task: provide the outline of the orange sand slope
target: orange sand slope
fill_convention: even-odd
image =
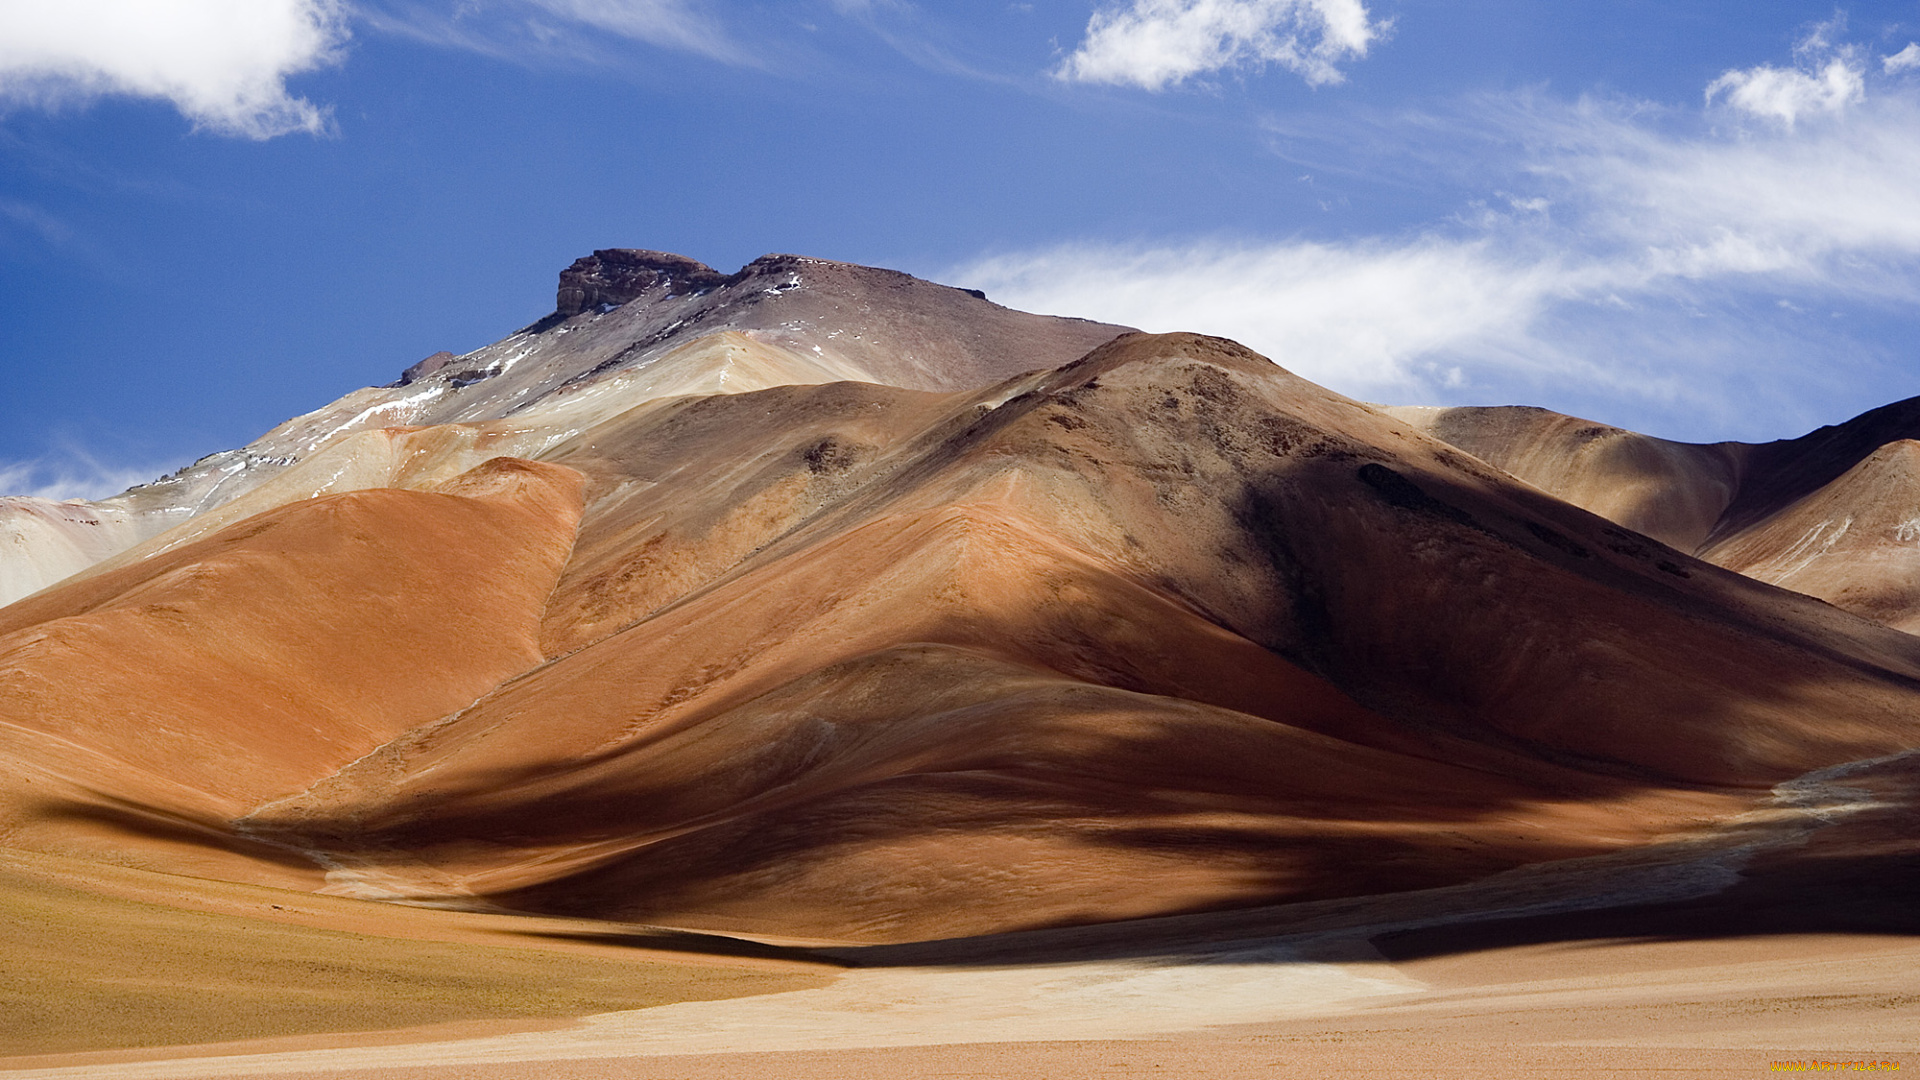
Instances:
[[[0,751],[10,763],[0,789],[6,844],[141,861],[154,867],[275,880],[317,876],[316,864],[246,837],[231,820],[266,798],[302,788],[400,734],[449,712],[538,661],[538,616],[569,551],[579,511],[579,476],[564,467],[498,458],[430,492],[372,490],[296,503],[254,517],[160,557],[46,592],[0,610]]]

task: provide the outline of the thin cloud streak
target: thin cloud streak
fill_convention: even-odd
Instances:
[[[79,499],[98,501],[158,478],[164,470],[132,467],[107,463],[82,448],[69,445],[41,457],[22,461],[0,461],[0,496],[28,496],[60,501]]]
[[[1299,374],[1363,396],[1403,392],[1412,387],[1458,383],[1465,375],[1446,358],[1472,346],[1519,349],[1524,333],[1552,299],[1571,297],[1568,271],[1547,260],[1532,262],[1504,255],[1490,240],[1459,240],[1433,236],[1403,242],[1365,241],[1343,245],[1299,242],[1254,247],[1204,243],[1175,247],[1076,245],[982,259],[952,272],[952,278],[981,286],[996,299],[1020,308],[1118,321],[1153,331],[1198,330],[1241,340]]]
[[[523,61],[531,57],[557,57],[606,64],[618,62],[608,44],[625,41],[694,54],[728,64],[752,66],[756,61],[716,18],[687,0],[436,0],[396,0],[376,2],[364,4],[359,16],[371,29],[446,48],[460,49],[503,60]]]

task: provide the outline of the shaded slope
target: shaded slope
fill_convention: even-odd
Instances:
[[[12,762],[4,788],[6,843],[77,850],[108,849],[135,858],[139,832],[155,845],[221,844],[224,819],[276,793],[296,790],[407,730],[464,704],[537,660],[537,617],[570,548],[578,511],[578,475],[556,466],[496,458],[429,493],[375,490],[305,501],[267,512],[153,559],[45,592],[0,610],[0,751]]]
[[[1920,512],[1905,483],[1904,446],[1920,436],[1920,399],[1898,402],[1795,439],[1759,444],[1692,445],[1655,439],[1535,408],[1394,408],[1387,411],[1561,498],[1719,565],[1828,601],[1844,609],[1905,630],[1920,624],[1920,589],[1903,553],[1912,540],[1902,528]]]
[[[1902,439],[1879,447],[1844,474],[1703,550],[1702,557],[1757,579],[1825,599],[1845,609],[1909,632],[1920,630],[1920,442]]]
[[[1920,438],[1920,397],[1884,405],[1838,425],[1826,426],[1799,438],[1754,445],[1747,451],[1746,476],[1734,501],[1730,504],[1716,532],[1715,541],[1726,540],[1834,482],[1881,447],[1902,440]]]
[[[1231,343],[1185,335],[1127,337],[1070,366],[946,400],[859,387],[788,389],[649,408],[553,452],[599,478],[581,536],[592,567],[556,592],[553,612],[580,612],[593,582],[624,571],[643,585],[577,634],[572,615],[550,621],[547,663],[441,723],[415,731],[301,795],[256,810],[249,826],[332,852],[335,889],[385,896],[495,896],[509,903],[748,926],[766,932],[894,937],[1250,903],[1459,880],[1519,862],[1636,841],[1729,803],[1687,785],[1763,786],[1813,767],[1911,745],[1920,651],[1908,637],[1691,560],[1522,485],[1383,414],[1299,380]],[[807,452],[845,439],[850,467],[816,488]],[[1359,867],[1345,843],[1399,855]],[[619,495],[619,462],[636,463],[631,496]],[[656,573],[671,545],[685,573]],[[860,695],[890,685],[879,715]],[[738,431],[738,453],[705,453]]]
[[[1653,835],[1725,807],[1728,801],[1578,781],[1557,789],[1357,746],[1274,722],[1187,701],[1090,685],[949,648],[912,645],[821,671],[636,754],[654,768],[679,764],[722,739],[792,778],[553,881],[491,894],[513,908],[642,918],[763,933],[810,933],[857,940],[912,940],[1067,923],[1102,922],[1191,909],[1394,890],[1460,880],[1536,860],[1582,854]]]

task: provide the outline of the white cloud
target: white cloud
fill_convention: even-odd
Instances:
[[[1920,101],[1909,95],[1886,95],[1857,107],[1843,122],[1804,132],[1787,131],[1723,137],[1658,134],[1625,112],[1591,107],[1512,121],[1533,145],[1552,148],[1535,152],[1529,166],[1566,190],[1565,198],[1582,211],[1584,232],[1611,241],[1616,251],[1637,252],[1652,275],[1703,278],[1731,274],[1767,274],[1856,288],[1906,279],[1897,264],[1920,256],[1920,139]],[[1571,234],[1566,243],[1591,243]]]
[[[1792,313],[1779,299],[1822,310],[1853,305],[1898,312],[1920,300],[1920,103],[1920,94],[1882,94],[1859,104],[1833,124],[1724,133],[1638,102],[1560,104],[1517,98],[1475,104],[1472,116],[1435,124],[1456,159],[1441,170],[1470,169],[1498,200],[1412,235],[1311,242],[1068,245],[991,257],[951,270],[949,276],[1015,307],[1099,318],[1155,330],[1194,330],[1234,337],[1309,379],[1373,400],[1444,400],[1462,383],[1507,394],[1596,395],[1611,400],[1753,403],[1755,371],[1767,370],[1804,391],[1826,379],[1820,363],[1867,364],[1869,348],[1843,338],[1845,327],[1779,326],[1765,321]]]
[[[0,0],[0,99],[47,107],[111,94],[168,100],[200,129],[261,140],[295,131],[322,132],[329,126],[327,111],[287,92],[285,78],[335,62],[347,35],[340,0]]]
[[[1727,71],[1708,86],[1704,95],[1709,105],[1723,93],[1731,107],[1764,119],[1777,120],[1791,129],[1800,117],[1819,113],[1838,114],[1865,97],[1864,71],[1852,46],[1834,46],[1833,36],[1844,30],[1844,17],[1837,15],[1832,21],[1817,25],[1795,46],[1796,67],[1782,68],[1764,64],[1747,69]]]
[[[1834,57],[1817,71],[1812,72],[1761,65],[1750,69],[1726,72],[1708,87],[1706,97],[1709,102],[1724,92],[1729,104],[1752,115],[1778,120],[1791,127],[1802,115],[1817,113],[1838,113],[1864,97],[1864,79],[1858,66],[1848,58]]]
[[[1882,58],[1883,72],[1889,75],[1920,67],[1920,43],[1910,42],[1905,48],[1894,54]]]
[[[1572,292],[1572,274],[1550,259],[1528,260],[1503,251],[1487,239],[1453,240],[1431,236],[1399,242],[1367,241],[1349,244],[1287,242],[1255,247],[1204,243],[1173,247],[1075,245],[981,260],[952,272],[952,280],[965,281],[1016,307],[1115,321],[1155,332],[1197,330],[1235,338],[1298,374],[1361,395],[1405,392],[1426,383],[1448,365],[1438,359],[1470,347],[1512,349],[1551,299]]]
[[[1072,81],[1135,85],[1154,91],[1222,69],[1278,63],[1314,86],[1342,82],[1341,61],[1361,58],[1386,27],[1371,20],[1362,0],[1133,0],[1132,6],[1096,12],[1089,22],[1086,39],[1056,70],[1058,77]]]

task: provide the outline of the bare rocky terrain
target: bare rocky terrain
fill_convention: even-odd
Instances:
[[[0,1052],[23,1075],[843,1075],[1140,1075],[1209,1054],[1217,1075],[1255,1075],[1276,1046],[1306,1074],[1501,1075],[1500,1057],[1632,1071],[1632,1046],[1695,1054],[1730,1076],[1772,1054],[1913,1050],[1913,750],[1920,745],[1920,646],[1910,402],[1774,445],[1680,445],[1535,409],[1386,409],[1307,383],[1231,341],[1029,315],[895,272],[771,255],[729,275],[665,253],[605,250],[562,272],[554,314],[467,356],[440,355],[162,481],[95,504],[0,500],[0,760],[0,943],[18,963],[0,990],[23,1023]],[[239,1026],[184,1004],[196,987],[243,988],[262,1020]],[[368,939],[418,960],[404,975]]]

